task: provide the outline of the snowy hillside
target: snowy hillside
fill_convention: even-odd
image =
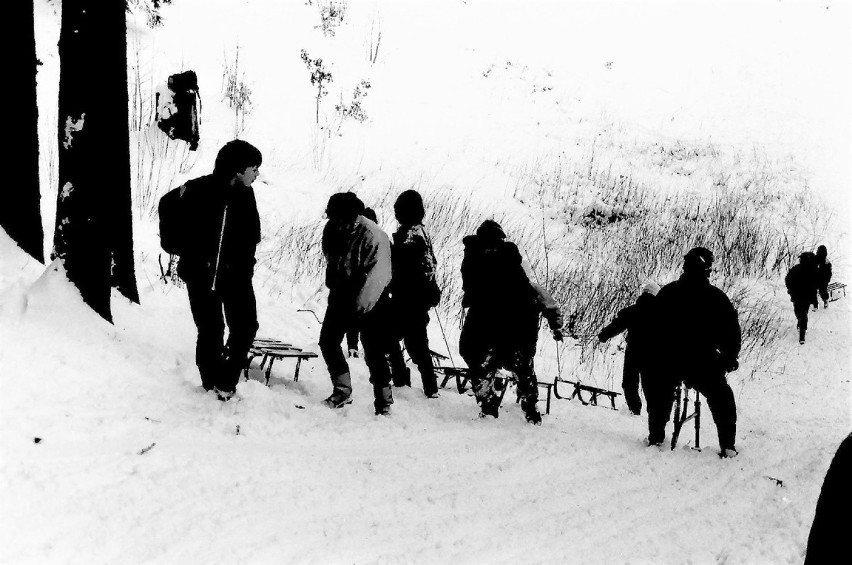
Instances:
[[[304,362],[296,383],[291,362],[277,362],[269,388],[256,368],[227,404],[203,392],[194,362],[195,333],[184,289],[159,279],[157,228],[151,205],[164,190],[210,170],[216,152],[240,124],[221,87],[235,63],[253,102],[239,134],[265,153],[257,191],[264,233],[257,276],[260,332],[317,351],[319,325],[326,299],[314,258],[306,256],[329,194],[352,189],[378,208],[382,228],[395,230],[390,205],[398,192],[415,186],[452,212],[434,231],[450,235],[482,215],[504,218],[519,240],[566,257],[595,257],[596,249],[575,249],[576,217],[590,210],[616,210],[597,181],[621,174],[657,195],[707,195],[722,178],[743,203],[758,193],[767,205],[753,214],[767,228],[829,246],[837,280],[849,282],[850,90],[850,6],[840,2],[636,3],[434,1],[394,3],[348,0],[343,21],[324,32],[320,9],[330,1],[285,3],[278,0],[177,0],[163,9],[164,26],[150,29],[139,9],[128,15],[130,77],[148,96],[171,73],[190,67],[199,73],[203,101],[201,149],[192,155],[147,124],[132,132],[134,171],[157,172],[135,177],[135,238],[141,306],[113,297],[114,326],[89,311],[58,265],[45,266],[30,259],[0,230],[0,562],[13,563],[801,563],[821,481],[837,446],[852,428],[852,295],[812,314],[807,345],[799,346],[781,275],[735,281],[780,318],[778,338],[762,355],[748,356],[730,379],[738,403],[738,458],[720,460],[714,425],[705,409],[699,452],[690,426],[674,451],[646,448],[647,418],[555,398],[541,428],[527,425],[510,389],[498,419],[478,420],[475,400],[448,385],[437,401],[424,398],[419,386],[395,390],[394,414],[374,417],[366,365],[352,359],[354,404],[336,412],[320,405],[332,388],[322,358]],[[55,105],[60,1],[36,1],[42,141],[44,224],[51,234],[55,193]],[[579,345],[570,339],[558,347],[543,332],[536,363],[539,380],[578,378],[618,389],[623,352],[616,344],[579,366]],[[433,349],[457,356],[458,304],[445,304],[429,329]],[[299,51],[324,59],[334,77],[316,120],[316,93]],[[334,105],[350,105],[362,79],[371,85],[363,99],[364,121],[341,117]],[[458,279],[456,242],[449,239],[439,255],[447,279]],[[673,264],[654,273],[671,278],[680,266]],[[136,108],[149,117],[150,101]]]

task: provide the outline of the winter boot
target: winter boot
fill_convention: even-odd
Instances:
[[[525,413],[525,417],[527,422],[534,425],[539,426],[542,424],[542,418],[540,412],[535,408]]]
[[[800,344],[804,344],[805,342],[805,336],[806,332],[805,330],[800,328],[799,331],[799,342]]]
[[[352,392],[350,372],[346,372],[339,375],[330,377],[334,388],[332,394],[323,403],[330,408],[339,408],[352,402],[351,396]]]
[[[491,416],[495,418],[495,419],[499,417],[499,406],[502,399],[497,395],[492,394],[480,401],[480,418]]]
[[[373,384],[374,396],[374,406],[376,415],[390,415],[390,407],[393,403],[392,389],[390,385],[382,386]]]
[[[738,455],[738,451],[734,448],[726,448],[721,450],[720,454],[720,458],[733,458],[737,456]]]

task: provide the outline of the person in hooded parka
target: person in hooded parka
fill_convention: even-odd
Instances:
[[[327,262],[326,285],[329,290],[328,305],[320,332],[319,345],[328,369],[333,387],[332,393],[323,403],[330,408],[340,408],[352,402],[352,387],[349,367],[341,347],[346,331],[354,327],[358,327],[374,395],[374,406],[376,415],[389,415],[393,399],[390,382],[389,350],[392,343],[390,324],[389,287],[391,280],[390,239],[376,224],[362,215],[365,206],[354,193],[336,193],[329,198],[326,210],[327,222],[322,235],[322,249]]]
[[[785,278],[785,283],[790,299],[793,304],[794,314],[797,320],[797,327],[799,334],[799,343],[804,345],[808,326],[808,313],[811,306],[816,308],[818,304],[818,288],[816,255],[812,252],[804,252],[800,255],[799,263],[791,268]]]
[[[394,317],[397,337],[403,341],[408,353],[420,372],[424,394],[430,398],[438,398],[438,386],[429,344],[427,329],[429,321],[429,310],[437,305],[436,288],[436,260],[432,246],[423,224],[425,211],[421,195],[413,189],[402,192],[394,204],[395,216],[399,224],[398,230],[393,234],[392,255],[393,273],[392,292]],[[410,372],[405,365],[401,353],[391,357],[394,385],[399,386],[410,386]]]
[[[497,417],[501,398],[494,390],[493,375],[500,368],[506,369],[516,374],[518,395],[527,421],[537,425],[541,425],[541,416],[537,408],[538,388],[533,365],[541,314],[546,318],[556,340],[562,340],[562,313],[550,294],[529,278],[517,246],[508,240],[500,224],[492,220],[485,220],[474,234],[464,237],[464,254],[461,267],[463,287],[462,306],[467,309],[459,344],[460,352],[468,366],[468,372],[482,416]]]
[[[652,358],[654,375],[643,384],[645,388],[649,428],[648,445],[661,445],[665,437],[666,426],[671,414],[674,387],[681,381],[689,388],[696,390],[705,397],[716,427],[722,457],[735,457],[738,453],[735,445],[736,437],[737,409],[734,394],[727,380],[727,373],[738,370],[742,338],[737,311],[725,293],[710,282],[714,258],[712,252],[704,247],[694,247],[684,257],[682,274],[679,279],[664,286],[656,296],[656,311]]]

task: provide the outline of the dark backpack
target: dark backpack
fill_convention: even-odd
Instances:
[[[160,99],[160,92],[156,96],[157,114],[156,118],[158,127],[172,139],[184,140],[190,143],[190,150],[196,150],[200,139],[198,119],[200,96],[196,73],[191,70],[169,76],[167,83],[168,93],[171,97],[171,101]]]
[[[161,197],[158,207],[160,242],[162,249],[172,255],[181,255],[185,244],[186,217],[183,208],[184,203],[182,198],[186,189],[186,184],[171,190]]]

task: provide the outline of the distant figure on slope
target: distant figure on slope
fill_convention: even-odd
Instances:
[[[516,244],[505,241],[505,234],[500,225],[491,220],[485,220],[473,235],[464,237],[465,250],[461,267],[463,286],[462,306],[468,309],[460,339],[460,352],[469,367],[468,374],[481,410],[480,416],[497,416],[501,397],[494,392],[493,375],[501,367],[516,374],[518,395],[527,421],[536,425],[541,425],[541,416],[537,408],[538,388],[533,365],[541,313],[547,319],[555,340],[562,341],[562,314],[550,294],[529,279]]]
[[[819,296],[823,301],[824,308],[828,307],[829,294],[827,289],[832,277],[832,264],[827,259],[827,249],[825,245],[821,245],[817,248],[816,257],[816,279]]]
[[[410,386],[410,371],[405,365],[398,342],[403,339],[407,351],[420,373],[424,394],[429,398],[438,398],[438,387],[429,345],[427,330],[429,319],[429,310],[439,303],[440,292],[436,279],[436,260],[431,243],[423,225],[425,210],[421,195],[416,190],[405,190],[397,199],[394,205],[394,213],[400,228],[393,234],[392,257],[393,270],[392,291],[392,301],[394,316],[396,346],[391,357],[393,380],[395,386]]]
[[[852,484],[849,479],[852,475],[852,434],[849,434],[841,443],[828,468],[816,506],[814,518],[808,539],[804,565],[817,565],[841,562],[844,554],[848,554],[848,536],[852,528],[852,515],[849,510],[852,505]]]
[[[358,358],[359,331],[356,324],[346,332],[347,350],[347,357],[353,357]],[[365,208],[361,214],[361,215],[377,224],[378,222],[376,212],[371,208]]]
[[[734,395],[725,374],[738,368],[738,357],[741,347],[741,333],[737,312],[724,292],[709,283],[709,278],[712,271],[713,254],[705,247],[695,247],[684,256],[682,276],[677,280],[664,286],[657,295],[657,337],[654,344],[655,354],[660,364],[658,376],[645,384],[649,423],[648,445],[661,445],[665,438],[665,428],[671,414],[674,387],[680,381],[704,395],[716,425],[722,457],[737,456],[735,445],[737,415]]]
[[[635,303],[620,310],[613,321],[601,330],[598,337],[601,342],[605,342],[626,330],[626,346],[624,356],[622,387],[628,408],[634,415],[641,415],[642,403],[639,393],[640,374],[644,391],[650,371],[651,352],[650,348],[654,330],[652,325],[655,314],[656,295],[661,288],[655,283],[649,283],[643,286],[642,291]]]
[[[816,256],[811,252],[805,252],[800,255],[798,264],[793,266],[785,277],[785,284],[793,306],[799,332],[799,343],[804,345],[808,324],[808,311],[811,306],[816,308],[818,304],[817,295],[818,289]]]
[[[363,204],[353,193],[337,193],[330,197],[326,210],[328,220],[323,232],[322,247],[327,263],[326,285],[329,289],[328,305],[320,332],[319,345],[333,384],[333,392],[323,403],[330,408],[339,408],[352,402],[351,378],[348,365],[341,347],[345,332],[356,324],[360,331],[365,357],[374,391],[374,406],[376,415],[389,415],[392,398],[388,352],[392,342],[388,328],[390,315],[388,289],[391,279],[390,239],[375,223],[361,215]]]
[[[227,400],[233,395],[258,327],[256,304],[252,283],[256,247],[261,238],[259,215],[252,184],[257,178],[262,156],[259,150],[245,141],[235,140],[224,145],[217,155],[213,173],[187,182],[180,194],[180,210],[186,223],[179,253],[178,275],[186,282],[191,311],[198,330],[196,360],[204,390],[214,390],[220,400]],[[228,330],[227,344],[223,343],[226,323]]]

